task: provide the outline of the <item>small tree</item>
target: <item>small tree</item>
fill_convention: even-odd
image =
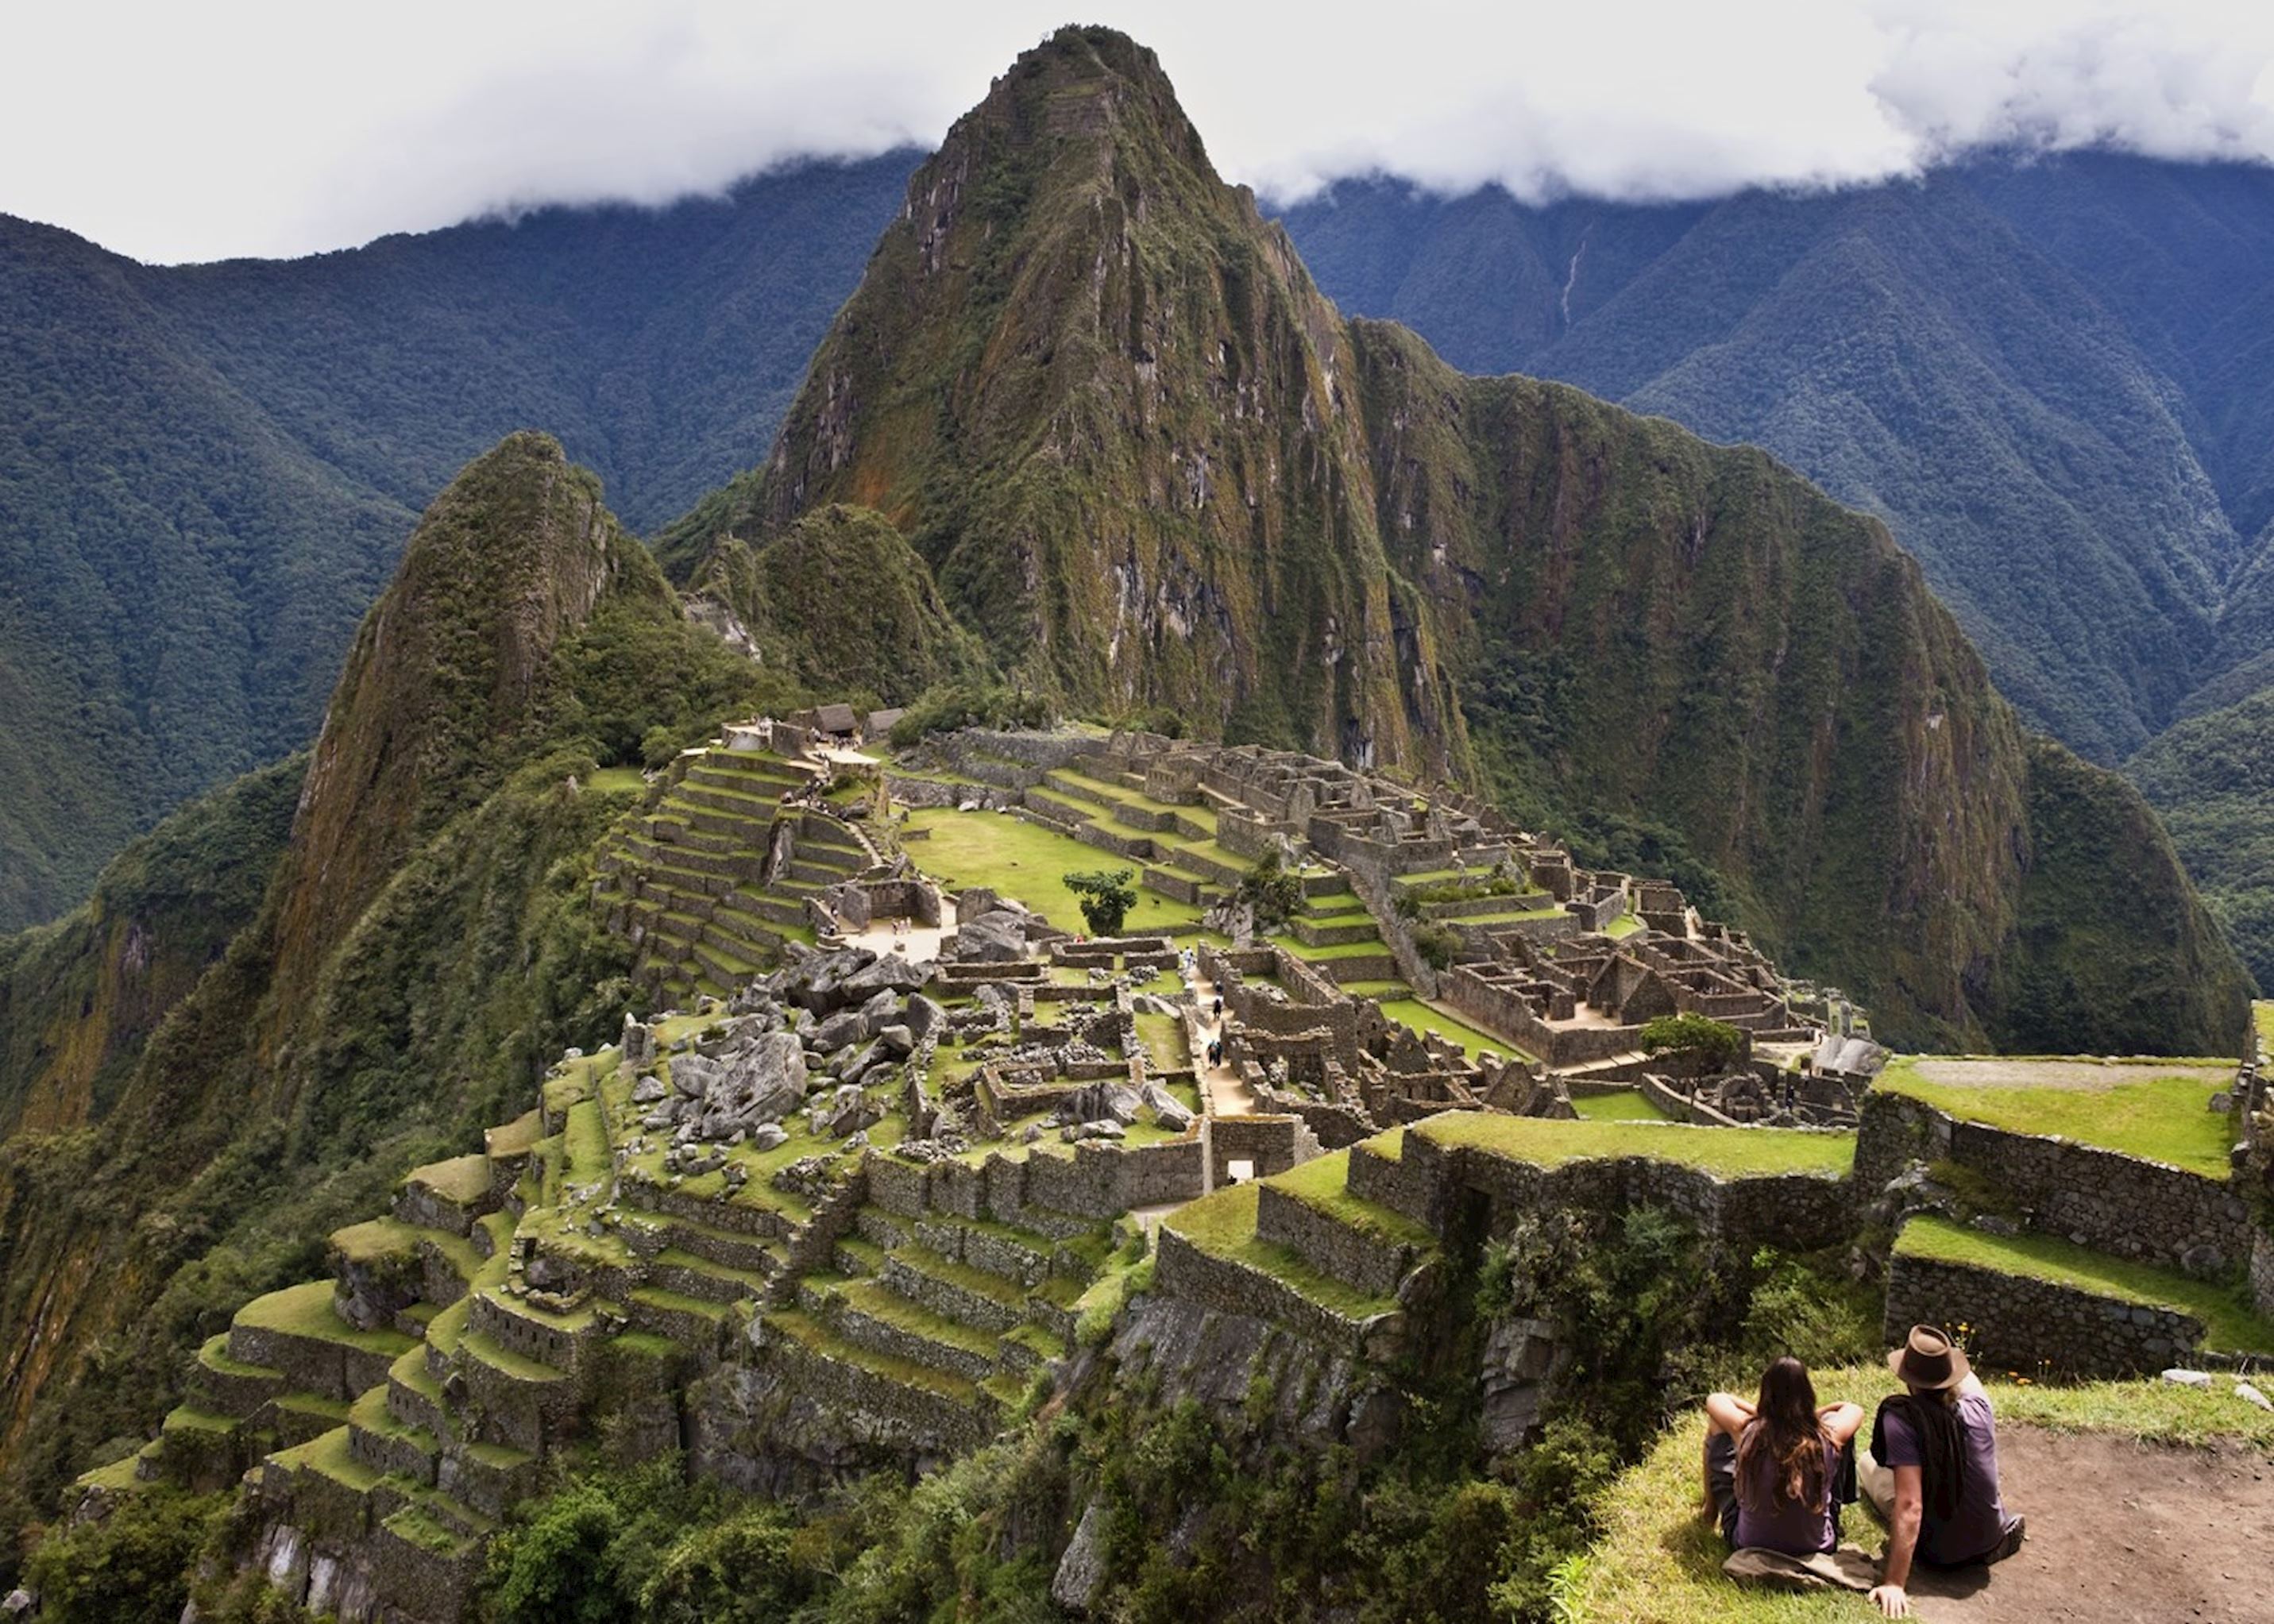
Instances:
[[[1259,860],[1239,883],[1236,894],[1237,899],[1250,907],[1256,929],[1266,932],[1282,927],[1300,910],[1305,898],[1301,876],[1284,868],[1276,850]]]
[[[1700,1014],[1687,1012],[1654,1018],[1644,1025],[1641,1034],[1642,1047],[1648,1055],[1673,1052],[1695,1055],[1707,1070],[1718,1071],[1731,1064],[1743,1050],[1744,1040],[1740,1028]]]
[[[1134,871],[1125,868],[1111,870],[1071,872],[1062,876],[1062,883],[1077,895],[1083,916],[1091,935],[1110,936],[1118,934],[1138,899],[1135,889],[1130,883]]]

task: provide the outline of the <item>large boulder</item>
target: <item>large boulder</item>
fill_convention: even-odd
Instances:
[[[755,1038],[713,1077],[705,1091],[697,1130],[703,1138],[724,1139],[738,1131],[747,1133],[764,1123],[774,1121],[802,1103],[807,1064],[802,1046],[794,1033],[774,1032]]]
[[[896,999],[921,989],[930,979],[930,966],[915,966],[897,950],[842,978],[842,990],[848,1001],[857,998],[864,1002],[887,991]]]
[[[1025,916],[1005,909],[999,909],[960,923],[955,936],[954,958],[962,962],[1012,962],[1024,959],[1028,951]]]

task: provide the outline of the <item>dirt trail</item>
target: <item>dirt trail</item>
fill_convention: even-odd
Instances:
[[[2202,1450],[2148,1445],[2105,1434],[2066,1434],[2009,1425],[1999,1430],[2000,1470],[2008,1508],[2027,1516],[2029,1538],[2014,1556],[1992,1568],[1914,1575],[1914,1613],[1929,1624],[2270,1624],[2274,1610],[2274,1456],[2235,1444]]]

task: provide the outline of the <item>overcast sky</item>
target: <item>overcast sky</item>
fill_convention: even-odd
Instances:
[[[667,200],[798,156],[931,144],[1016,54],[1067,19],[1112,22],[1156,49],[1223,172],[1285,200],[1344,174],[1387,170],[1446,191],[1498,181],[1531,198],[1563,190],[1628,198],[1713,195],[1750,184],[1819,185],[1908,173],[1973,144],[2110,144],[2165,156],[2274,159],[2274,4],[2082,0],[1502,0],[1463,6],[1408,0],[1068,5],[1067,0],[854,0],[793,5],[676,0],[395,0],[390,4],[9,0],[0,6],[0,210],[64,225],[122,252],[154,261],[305,253],[544,200]]]

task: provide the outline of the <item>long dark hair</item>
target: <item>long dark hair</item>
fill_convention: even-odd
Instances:
[[[1771,1462],[1772,1500],[1816,1507],[1826,1500],[1826,1435],[1818,1411],[1816,1394],[1806,1365],[1788,1355],[1773,1361],[1763,1374],[1755,1417],[1744,1426],[1736,1446],[1736,1484],[1738,1499],[1751,1509],[1765,1509],[1751,1505],[1758,1462]]]
[[[1954,1388],[1923,1388],[1912,1387],[1907,1395],[1889,1402],[1905,1404],[1920,1447],[1924,1495],[1927,1507],[1939,1521],[1947,1522],[1957,1515],[1965,1495],[1965,1436]]]

